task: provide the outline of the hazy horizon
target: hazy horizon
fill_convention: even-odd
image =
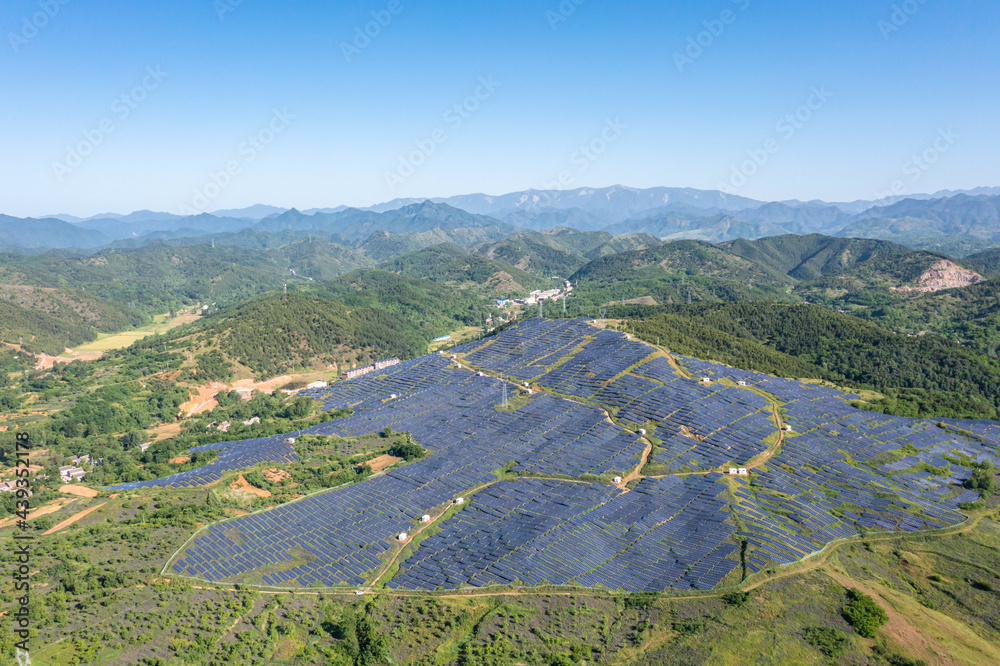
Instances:
[[[3,81],[14,94],[3,110],[7,153],[0,174],[6,186],[0,210],[15,216],[76,215],[148,209],[175,213],[241,208],[263,202],[283,208],[367,207],[397,198],[445,197],[471,193],[574,188],[595,183],[723,189],[758,200],[868,201],[897,190],[902,194],[968,189],[1000,182],[1000,129],[990,120],[1000,99],[992,66],[1000,55],[1000,16],[976,2],[844,2],[834,6],[749,0],[632,4],[626,9],[593,0],[535,0],[520,4],[480,3],[442,11],[406,0],[378,0],[347,7],[312,1],[288,4],[194,0],[158,5],[112,2],[85,7],[70,0],[12,0],[1,7]]]

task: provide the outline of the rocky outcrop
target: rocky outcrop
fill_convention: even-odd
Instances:
[[[947,260],[942,260],[934,265],[920,277],[916,285],[899,287],[895,291],[906,292],[932,292],[965,287],[983,282],[985,278],[974,272],[963,268]]]

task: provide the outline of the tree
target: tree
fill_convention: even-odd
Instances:
[[[987,498],[992,496],[996,490],[992,467],[982,467],[975,470],[972,476],[966,482],[966,487],[970,489],[979,491],[983,498]]]
[[[879,630],[889,619],[885,610],[875,602],[873,598],[855,589],[848,590],[849,603],[843,608],[843,615],[855,628],[860,635],[869,638],[874,638]]]
[[[146,437],[145,432],[136,430],[130,430],[123,435],[120,440],[122,448],[125,450],[133,449],[138,447],[146,441]]]

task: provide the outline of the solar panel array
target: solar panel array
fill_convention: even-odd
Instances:
[[[972,471],[953,460],[1000,461],[1000,423],[962,421],[932,422],[857,411],[837,391],[686,358],[680,361],[709,384],[684,378],[666,359],[623,335],[595,329],[582,320],[534,320],[457,349],[462,365],[535,383],[575,400],[538,393],[513,412],[498,409],[505,391],[501,379],[458,367],[445,355],[428,356],[306,394],[332,409],[350,408],[354,414],[297,433],[354,437],[391,429],[409,433],[430,455],[361,483],[327,491],[274,509],[212,525],[196,535],[171,565],[175,572],[211,581],[253,581],[275,587],[323,587],[364,584],[384,562],[397,534],[412,531],[421,515],[441,511],[458,495],[471,500],[407,558],[388,586],[400,589],[453,589],[465,586],[558,584],[630,590],[710,589],[736,570],[751,572],[797,560],[831,541],[867,530],[915,531],[953,525],[963,520],[958,506],[977,497],[960,486]],[[122,486],[203,484],[256,461],[291,460],[295,454],[283,437],[210,445],[221,452],[218,464],[158,481]],[[633,431],[641,425],[662,442],[651,462],[669,469],[699,469],[702,474],[643,478],[631,492],[579,479],[585,475],[626,475],[639,464],[646,443]],[[778,397],[795,432],[785,437],[783,448],[750,478],[736,480],[732,502],[717,468],[743,465],[766,450],[778,431],[770,403],[759,391]],[[737,542],[740,537],[748,543],[744,561]],[[748,388],[728,385],[720,379],[747,382]],[[593,401],[614,410],[612,420]],[[512,468],[515,479],[496,474]]]
[[[712,588],[740,563],[733,557],[738,547],[727,540],[735,530],[727,522],[726,501],[718,497],[724,489],[710,478],[697,476],[688,478],[644,479],[634,493],[620,494],[609,488],[558,482],[520,481],[498,484],[477,495],[470,507],[445,524],[443,531],[426,540],[418,551],[402,564],[400,573],[388,584],[392,588],[428,589],[517,584],[541,584],[599,586],[636,592],[668,589]]]
[[[176,474],[166,478],[127,483],[109,487],[113,490],[129,490],[152,487],[193,487],[205,485],[216,481],[229,472],[246,468],[263,463],[285,463],[299,460],[293,448],[287,441],[288,434],[270,437],[211,444],[191,448],[192,452],[211,451],[219,451],[218,459],[204,466]]]

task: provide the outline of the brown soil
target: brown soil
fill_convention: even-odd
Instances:
[[[702,443],[706,441],[706,437],[696,435],[692,432],[688,426],[681,425],[680,429],[682,436]]]
[[[77,359],[61,357],[55,357],[44,354],[40,354],[37,358],[35,369],[38,370],[49,370],[57,363],[67,364]]]
[[[179,456],[169,460],[169,464],[183,464],[188,462],[191,460],[190,456]]]
[[[271,497],[270,491],[257,488],[248,483],[244,477],[240,475],[237,480],[232,483],[230,487],[237,490],[241,490],[264,498]]]
[[[182,404],[180,408],[182,413],[189,417],[193,416],[199,413],[211,411],[219,405],[214,398],[215,395],[224,390],[229,390],[229,386],[219,383],[213,382],[205,386],[195,388],[196,395],[190,400]]]
[[[291,475],[286,471],[278,469],[269,469],[262,472],[263,476],[269,481],[273,483],[279,483],[287,479],[291,478]]]
[[[40,472],[44,469],[42,466],[36,465],[29,465],[27,468],[30,474],[34,475]],[[7,476],[15,476],[18,468],[10,468],[4,471],[0,476],[6,477]]]
[[[904,286],[893,290],[903,292],[918,292],[931,293],[949,289],[962,288],[983,282],[984,278],[979,274],[961,267],[950,261],[942,260],[934,265],[920,277],[916,286]]]
[[[367,465],[370,465],[374,473],[380,473],[392,465],[403,461],[403,459],[389,455],[383,455],[368,461]]]
[[[59,490],[62,494],[74,495],[80,497],[91,498],[96,497],[101,493],[97,490],[83,486],[73,485],[63,485]]]
[[[181,423],[168,423],[156,427],[147,431],[147,433],[151,439],[170,439],[179,436],[181,433]]]
[[[95,511],[105,505],[106,501],[102,503],[79,512],[71,517],[57,524],[43,533],[43,536],[51,534],[71,525],[82,519],[87,515]]]
[[[29,520],[42,516],[51,514],[57,512],[67,505],[77,501],[76,499],[58,499],[46,505],[33,510],[28,513]],[[16,523],[20,518],[15,515],[0,521],[0,528],[7,527]]]

